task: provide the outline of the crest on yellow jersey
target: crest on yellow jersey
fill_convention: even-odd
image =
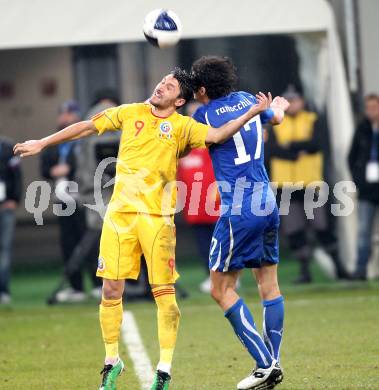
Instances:
[[[172,133],[171,135],[173,128],[171,122],[167,121],[163,121],[165,122],[160,123],[159,127],[160,131],[160,137],[169,139],[172,137]]]
[[[101,257],[99,257],[98,260],[98,271],[104,271],[105,267],[105,262],[103,258]]]

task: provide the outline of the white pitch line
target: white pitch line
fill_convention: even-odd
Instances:
[[[121,330],[123,340],[128,350],[129,355],[133,363],[135,371],[141,386],[141,390],[149,390],[154,377],[154,372],[149,358],[144,347],[134,316],[131,311],[124,311],[123,316],[123,320]]]

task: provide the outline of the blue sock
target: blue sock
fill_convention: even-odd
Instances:
[[[280,360],[280,347],[282,339],[283,333],[284,311],[284,300],[282,296],[280,296],[272,300],[267,301],[263,301],[264,310],[263,315],[263,328],[264,340],[266,345],[274,359],[278,361]]]
[[[266,368],[271,366],[273,359],[263,340],[257,330],[252,315],[242,299],[239,299],[236,303],[225,312],[225,316],[231,323],[237,336],[253,358],[255,359],[259,368]]]

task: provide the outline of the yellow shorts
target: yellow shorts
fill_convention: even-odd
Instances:
[[[97,271],[97,276],[111,280],[128,279],[137,279],[140,273],[141,261],[141,255],[144,254],[148,272],[149,284],[173,284],[179,276],[175,268],[175,256],[176,236],[175,225],[172,217],[157,216],[153,215],[112,211],[106,213],[101,236],[99,261]]]

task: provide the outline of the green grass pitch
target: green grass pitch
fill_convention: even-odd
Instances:
[[[295,272],[295,265],[289,262],[281,266],[282,289],[286,299],[285,333],[282,348],[282,364],[285,371],[285,381],[277,388],[282,390],[305,389],[379,389],[379,282],[372,282],[367,284],[331,283],[316,270],[316,283],[308,287],[293,287],[288,281]],[[44,300],[57,281],[57,275],[19,273],[13,281],[14,305],[8,308],[0,307],[0,389],[90,390],[98,388],[103,356],[103,349],[98,322],[97,304],[93,300],[86,304],[46,307]],[[174,359],[172,390],[231,390],[236,388],[235,384],[251,370],[252,362],[247,353],[240,345],[220,310],[210,298],[196,290],[203,276],[200,267],[186,266],[181,269],[183,286],[191,292],[190,298],[179,302],[182,313],[180,333]],[[153,364],[157,362],[159,352],[156,333],[156,315],[154,302],[131,303],[125,307],[134,313],[146,349]],[[249,305],[260,329],[262,309],[248,271],[243,276],[241,293]],[[128,370],[120,377],[118,389],[139,390],[139,384],[132,365],[128,358],[125,346],[121,343],[121,351]]]

